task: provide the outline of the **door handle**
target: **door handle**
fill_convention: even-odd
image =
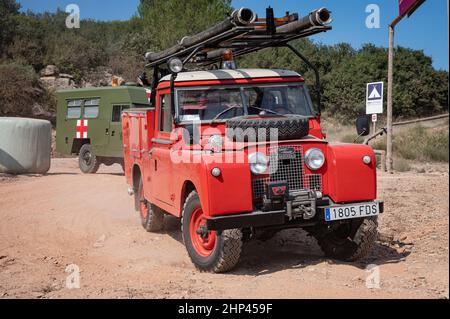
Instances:
[[[109,129],[107,127],[105,133],[107,135],[109,135]]]
[[[111,134],[111,136],[115,136],[115,131],[112,131]]]

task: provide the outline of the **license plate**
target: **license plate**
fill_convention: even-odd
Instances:
[[[370,203],[365,203],[354,205],[347,205],[325,208],[325,220],[328,221],[344,220],[348,219],[361,218],[376,216],[380,215],[380,210],[379,203],[374,202]]]

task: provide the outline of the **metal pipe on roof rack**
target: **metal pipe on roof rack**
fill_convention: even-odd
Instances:
[[[229,30],[236,26],[247,26],[252,23],[257,19],[257,15],[250,9],[246,8],[242,8],[234,11],[229,18],[206,30],[195,35],[185,37],[180,41],[180,45],[184,47],[188,47],[197,44],[210,38],[214,36]]]
[[[293,33],[317,26],[324,26],[332,22],[331,16],[331,12],[324,7],[313,11],[308,15],[298,20],[285,25],[281,26],[277,28],[277,33],[281,34],[286,33]]]
[[[206,56],[206,60],[210,60],[214,59],[221,58],[228,49],[216,49],[218,50],[214,50],[207,52]]]
[[[234,11],[229,18],[204,31],[192,36],[185,37],[176,45],[163,51],[156,53],[149,52],[145,55],[146,59],[150,62],[161,59],[165,58],[167,56],[172,55],[180,51],[184,48],[192,46],[197,44],[210,38],[232,29],[238,26],[247,26],[255,22],[258,16],[250,9],[246,8],[242,8]]]

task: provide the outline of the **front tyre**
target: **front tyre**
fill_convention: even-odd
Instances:
[[[353,220],[347,223],[339,225],[338,227],[322,236],[314,236],[316,237],[321,248],[325,255],[331,258],[344,261],[355,261],[363,258],[368,255],[368,254],[374,245],[378,237],[378,226],[377,217],[362,219]]]
[[[211,231],[207,231],[206,226],[206,221],[197,192],[193,191],[186,199],[183,211],[182,224],[182,233],[184,242],[189,255],[195,266],[201,271],[217,273],[222,273],[230,270],[235,267],[239,260],[242,248],[242,231],[239,229],[226,230],[221,232]]]
[[[79,167],[82,172],[86,174],[95,174],[98,170],[101,164],[98,158],[92,151],[92,146],[89,144],[84,144],[81,148],[79,154]]]

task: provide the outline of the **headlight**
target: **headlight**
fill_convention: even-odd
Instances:
[[[307,150],[305,157],[306,166],[312,170],[317,170],[323,167],[323,166],[325,162],[325,157],[323,153],[320,149],[314,148]]]
[[[173,73],[178,73],[182,71],[183,69],[183,62],[178,58],[173,58],[169,60],[168,64],[169,70]]]
[[[222,136],[218,135],[214,135],[210,137],[208,141],[208,147],[215,152],[219,152],[222,151],[223,146],[224,142]]]
[[[261,153],[253,153],[248,156],[251,172],[256,175],[260,175],[265,173],[268,170],[269,162],[268,158],[263,154]]]

